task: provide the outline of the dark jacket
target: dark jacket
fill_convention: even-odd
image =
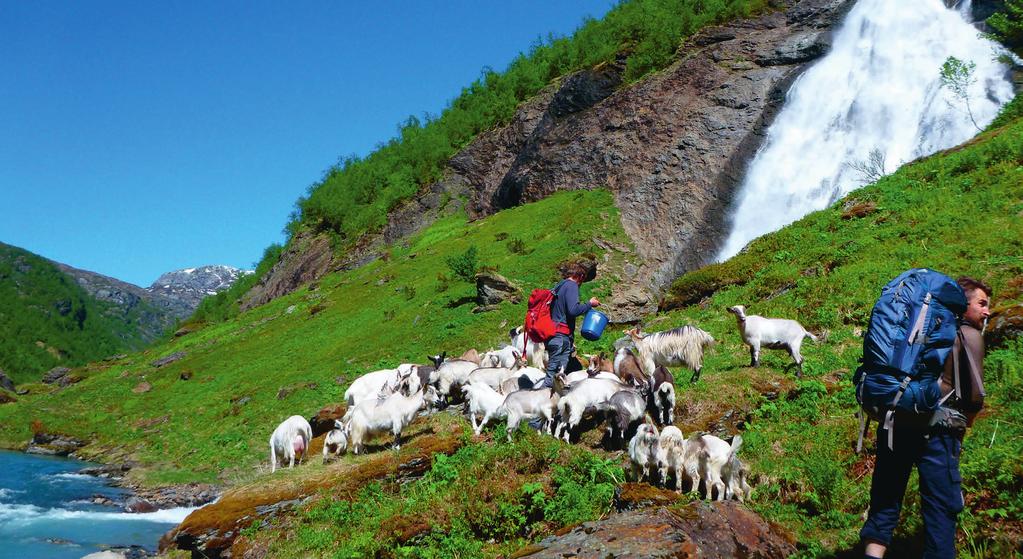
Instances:
[[[592,308],[588,302],[584,303],[579,301],[579,286],[574,280],[564,279],[554,289],[555,300],[551,309],[551,316],[554,322],[568,325],[569,336],[574,335],[576,318],[588,312]]]

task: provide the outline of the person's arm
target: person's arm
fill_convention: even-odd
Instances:
[[[588,303],[579,302],[579,286],[575,282],[570,280],[563,286],[563,296],[565,297],[566,309],[570,317],[577,317],[583,315],[591,309],[591,305]]]

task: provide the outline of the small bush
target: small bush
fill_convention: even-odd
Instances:
[[[527,250],[527,247],[523,239],[515,238],[508,241],[507,245],[508,251],[514,254],[525,255],[532,251]]]
[[[480,265],[478,259],[477,250],[475,246],[470,246],[463,254],[450,257],[445,260],[449,268],[455,277],[467,282],[473,282]]]
[[[450,286],[450,278],[442,272],[437,273],[437,285],[436,290],[438,293],[446,291]]]
[[[399,288],[398,291],[406,300],[412,300],[416,295],[416,288],[410,285],[406,285]]]

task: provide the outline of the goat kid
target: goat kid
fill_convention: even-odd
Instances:
[[[660,453],[660,443],[658,431],[654,425],[647,423],[643,423],[637,428],[637,432],[629,442],[628,451],[630,459],[633,480],[638,482],[645,478],[651,480],[652,473],[656,470],[658,457]]]
[[[744,305],[737,305],[726,309],[736,316],[741,337],[750,348],[751,362],[750,367],[758,367],[761,346],[771,349],[787,349],[794,361],[797,369],[797,377],[801,378],[803,358],[800,353],[801,346],[803,339],[808,337],[816,343],[817,337],[808,331],[796,321],[789,319],[767,318],[757,315],[746,315]]]
[[[328,455],[332,454],[338,457],[342,455],[347,448],[347,438],[343,424],[339,421],[335,419],[335,428],[328,432],[324,439],[322,455],[324,464],[326,464],[328,459]]]

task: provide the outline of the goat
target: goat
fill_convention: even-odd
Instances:
[[[444,361],[436,372],[436,384],[438,393],[441,397],[446,399],[450,397],[453,389],[458,387],[466,383],[471,372],[478,368],[479,364],[474,362],[460,359]]]
[[[558,402],[558,414],[560,422],[555,437],[560,436],[563,431],[565,441],[569,442],[573,431],[580,423],[585,412],[590,411],[607,411],[609,398],[626,386],[615,380],[589,378],[573,384],[570,389]]]
[[[446,352],[443,352],[437,355],[429,356],[427,357],[431,361],[432,365],[418,365],[417,371],[420,381],[420,386],[430,383],[436,384],[436,371],[446,359]]]
[[[611,364],[611,370],[620,378],[623,383],[629,384],[647,389],[649,380],[640,363],[631,350],[627,348],[621,348],[615,353],[615,357]],[[608,361],[601,355],[600,357],[602,365]]]
[[[628,449],[634,481],[640,481],[644,478],[650,479],[652,470],[656,467],[659,453],[659,435],[655,426],[645,422],[637,428],[637,432],[630,441]]]
[[[383,392],[385,396],[394,390],[402,380],[414,374],[418,377],[417,370],[418,366],[410,364],[403,364],[395,369],[385,369],[367,373],[353,381],[345,393],[345,399],[348,405],[352,406],[362,401],[375,398]],[[419,388],[418,378],[412,390]]]
[[[287,460],[291,469],[293,467],[297,456],[300,464],[304,458],[312,437],[312,430],[310,425],[304,417],[295,414],[285,420],[275,428],[269,440],[271,467],[271,473],[275,472],[279,457],[282,461]]]
[[[369,434],[390,430],[395,437],[393,449],[400,449],[402,431],[414,418],[419,410],[437,401],[437,394],[433,386],[425,385],[408,397],[398,390],[382,401],[365,401],[354,407],[347,425],[351,446],[354,454],[359,454],[365,449],[364,440]]]
[[[492,418],[499,418],[504,417],[503,405],[506,397],[494,390],[489,385],[482,383],[469,383],[462,386],[468,405],[468,411],[472,426],[476,435],[480,434],[487,423]],[[482,414],[482,419],[477,423],[477,414]]]
[[[669,370],[663,366],[657,366],[650,380],[649,397],[651,408],[656,411],[656,420],[663,425],[669,425],[673,424],[676,396],[673,376]]]
[[[689,382],[697,382],[702,368],[704,349],[714,343],[714,338],[708,333],[694,326],[685,325],[676,329],[643,335],[638,327],[626,331],[638,349],[641,363],[645,372],[651,376],[657,365],[671,366],[676,365],[683,365],[695,371]]]
[[[512,368],[516,366],[522,358],[522,351],[512,346],[505,346],[500,349],[487,352],[483,355],[480,361],[480,367],[497,367]]]
[[[734,496],[742,503],[751,496],[752,490],[747,481],[749,473],[748,468],[734,453],[722,469],[722,477],[726,486],[726,499],[730,499]]]
[[[335,428],[328,432],[324,438],[322,455],[324,464],[326,463],[329,454],[333,454],[339,456],[344,453],[347,447],[347,437],[344,429],[344,425],[339,421],[335,419]]]
[[[525,356],[531,366],[542,370],[546,368],[546,352],[544,344],[536,342],[529,338],[525,333],[522,326],[518,326],[509,332],[511,346],[524,351]]]
[[[674,474],[676,491],[681,493],[682,483],[682,476],[684,469],[689,478],[693,479],[695,473],[688,472],[687,465],[695,466],[694,462],[689,455],[689,445],[682,433],[677,427],[671,425],[664,427],[660,434],[658,458],[657,462],[661,480],[665,487],[668,487],[668,479],[670,474]]]
[[[511,434],[517,429],[520,422],[524,419],[531,419],[542,418],[545,422],[545,429],[550,435],[552,431],[556,413],[561,397],[556,390],[547,388],[536,390],[521,390],[513,392],[506,397],[502,406],[501,412],[507,416],[507,424],[506,431],[509,443],[511,439]]]
[[[474,363],[478,366],[481,360],[479,355],[476,349],[469,349],[460,356],[459,359],[465,361],[469,361]]]
[[[499,391],[503,394],[507,395],[518,390],[530,390],[542,388],[542,384],[546,377],[546,371],[531,367],[525,367],[515,371],[515,375],[502,382]]]
[[[467,384],[485,384],[495,390],[499,390],[503,382],[516,376],[517,369],[512,369],[501,367],[481,367],[472,371],[467,378]]]
[[[746,315],[744,306],[738,305],[726,309],[736,315],[739,331],[744,342],[750,347],[751,367],[758,367],[761,346],[771,349],[787,349],[794,361],[797,369],[797,377],[801,378],[803,360],[800,350],[803,339],[807,337],[816,342],[818,337],[808,331],[795,320],[772,318],[766,318],[756,315]]]
[[[624,389],[613,394],[608,403],[607,419],[606,419],[609,438],[613,445],[619,437],[624,448],[627,433],[641,422],[645,416],[646,408],[644,397],[634,390],[630,389]]]
[[[568,373],[565,377],[566,384],[572,385],[586,379],[592,378],[596,378],[620,382],[620,378],[612,372],[604,371],[590,371],[588,368],[583,370],[579,370]]]
[[[726,492],[726,484],[723,476],[725,467],[737,453],[742,443],[742,436],[736,435],[730,444],[713,435],[695,435],[690,438],[688,443],[692,448],[696,458],[698,475],[694,477],[694,490],[697,490],[701,476],[705,483],[707,500],[713,499],[715,488],[717,491],[717,501],[725,500]]]

